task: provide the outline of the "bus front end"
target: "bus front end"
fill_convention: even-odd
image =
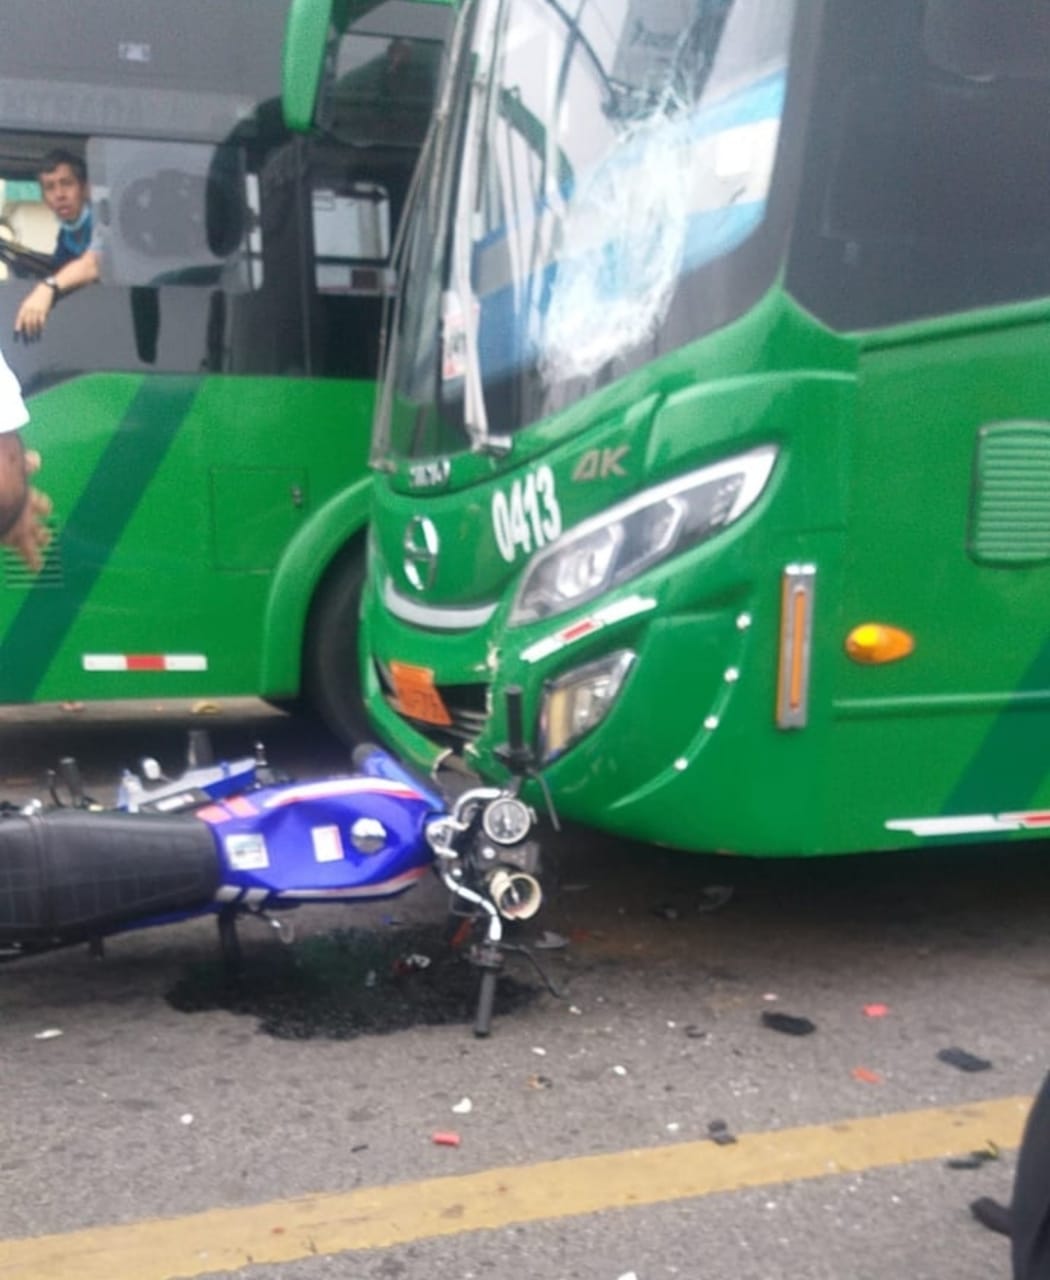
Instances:
[[[371,713],[388,739],[422,763],[452,749],[483,774],[500,777],[504,687],[522,685],[530,739],[560,812],[589,825],[678,848],[760,855],[833,853],[1044,837],[1050,818],[1050,517],[1050,189],[1049,185],[1050,20],[1026,0],[581,0],[570,9],[549,0],[463,0],[436,121],[420,168],[374,441],[375,495],[362,660]]]
[[[520,684],[533,746],[561,813],[594,826],[683,848],[773,852],[799,846],[791,822],[754,802],[740,756],[766,751],[773,792],[804,785],[802,765],[784,752],[783,728],[808,714],[807,566],[799,563],[789,652],[782,646],[781,563],[795,556],[794,528],[813,519],[814,493],[835,494],[833,450],[818,424],[835,422],[851,386],[841,349],[776,289],[788,221],[778,180],[791,93],[795,6],[788,0],[694,0],[579,6],[575,19],[543,0],[483,0],[463,6],[439,117],[420,173],[375,440],[376,483],[361,657],[369,711],[386,738],[421,764],[451,750],[489,777],[502,772],[496,749],[506,738],[501,689]],[[805,455],[793,458],[792,423],[810,423]],[[784,341],[811,373],[781,367]],[[817,524],[833,527],[830,497]]]

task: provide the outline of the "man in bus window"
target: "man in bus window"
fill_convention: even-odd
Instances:
[[[27,341],[39,338],[55,303],[62,295],[98,280],[100,276],[101,245],[93,221],[86,167],[82,159],[70,151],[56,148],[45,156],[37,173],[44,202],[59,221],[59,229],[52,261],[52,272],[32,289],[19,307],[14,326],[15,333]]]
[[[12,548],[33,571],[41,569],[43,554],[51,536],[45,521],[51,510],[50,500],[29,484],[29,477],[39,469],[40,455],[24,449],[20,434],[29,417],[17,380],[0,351],[0,544]]]

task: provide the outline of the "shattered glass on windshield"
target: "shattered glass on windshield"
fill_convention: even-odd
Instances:
[[[624,367],[682,342],[688,335],[666,332],[670,310],[691,273],[727,259],[765,219],[778,147],[795,7],[789,0],[579,0],[571,10],[547,0],[480,0],[466,12],[472,44],[454,72],[452,126],[431,149],[432,173],[423,177],[435,197],[421,214],[409,249],[398,333],[391,444],[412,457],[450,447],[450,426],[482,447],[491,432],[513,431],[622,374]],[[719,281],[707,311],[731,309],[734,290],[730,279]],[[690,304],[702,327],[704,302]]]

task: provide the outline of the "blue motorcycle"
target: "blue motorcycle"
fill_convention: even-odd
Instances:
[[[258,747],[254,756],[229,762],[213,763],[205,734],[192,733],[187,771],[174,781],[162,777],[153,762],[145,762],[144,776],[124,773],[116,810],[102,810],[85,795],[74,760],[66,759],[59,768],[69,800],[60,801],[56,778],[51,778],[52,808],[36,802],[0,815],[0,959],[12,959],[85,942],[99,948],[105,936],[209,914],[216,916],[222,953],[232,968],[240,963],[237,922],[245,916],[266,917],[282,932],[283,913],[308,903],[375,901],[400,895],[434,871],[449,889],[457,913],[471,918],[479,935],[468,955],[481,972],[474,1030],[479,1037],[490,1033],[495,988],[506,950],[505,923],[534,917],[542,902],[535,812],[517,796],[519,781],[532,762],[520,742],[520,695],[515,690],[507,704],[512,743],[504,752],[513,776],[508,787],[469,786],[453,798],[414,774],[378,746],[358,747],[352,775],[300,782],[277,776]]]

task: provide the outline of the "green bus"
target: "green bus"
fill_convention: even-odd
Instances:
[[[760,856],[826,854],[1043,836],[1050,819],[1050,407],[1050,4],[1040,0],[486,0],[462,0],[408,227],[374,443],[375,490],[360,666],[370,712],[383,735],[407,757],[428,765],[450,750],[486,776],[501,777],[505,687],[521,685],[529,735],[559,811],[580,823],[676,848]]]
[[[0,593],[0,702],[253,695],[290,702],[307,693],[335,726],[345,730],[360,706],[355,670],[341,659],[356,625],[370,484],[367,464],[384,294],[389,290],[391,243],[432,107],[449,14],[443,6],[397,0],[345,9],[339,31],[322,31],[332,86],[312,136],[291,132],[282,118],[282,45],[294,50],[310,20],[284,0],[38,0],[5,25],[0,51],[0,331],[10,336],[19,304],[47,268],[57,229],[37,183],[41,160],[57,147],[86,162],[95,223],[104,244],[102,281],[59,299],[37,343],[2,342],[30,404],[28,440],[44,457],[40,483],[56,503],[54,544],[39,577],[5,554]],[[313,120],[316,102],[301,95],[290,107]]]

